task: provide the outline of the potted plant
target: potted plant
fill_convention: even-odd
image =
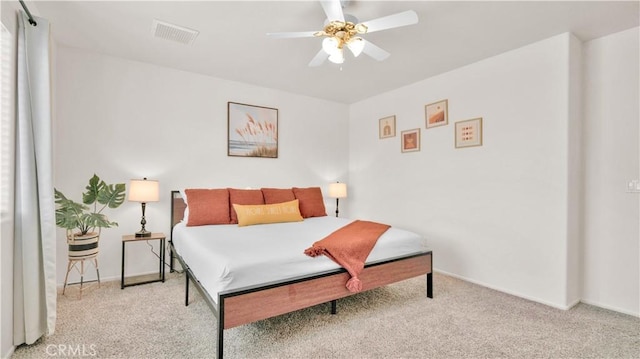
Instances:
[[[113,209],[119,207],[125,201],[125,183],[107,184],[94,173],[82,196],[82,203],[75,202],[54,188],[56,208],[56,225],[67,230],[66,236],[69,247],[69,258],[79,259],[95,257],[98,252],[98,243],[101,229],[117,226],[117,222],[111,222],[102,212],[107,207]]]

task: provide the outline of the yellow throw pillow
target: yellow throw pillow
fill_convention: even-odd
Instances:
[[[303,219],[300,213],[298,199],[292,201],[274,204],[260,205],[246,205],[232,204],[237,214],[238,220],[238,226],[245,226],[259,224],[293,222],[302,221]]]

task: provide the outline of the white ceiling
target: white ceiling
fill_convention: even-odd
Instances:
[[[35,13],[50,20],[53,37],[60,44],[129,59],[345,103],[351,103],[565,32],[571,32],[584,41],[639,26],[640,2],[636,1],[557,1],[467,2],[445,1],[350,1],[343,11],[364,21],[407,10],[418,12],[419,24],[364,35],[366,39],[391,53],[388,59],[380,63],[364,55],[354,58],[349,54],[343,66],[327,62],[319,68],[306,66],[321,47],[320,38],[270,39],[264,35],[268,32],[321,30],[325,17],[319,1],[202,1],[198,2],[182,1],[48,1],[27,3]],[[154,18],[200,31],[192,46],[153,37],[151,30]]]

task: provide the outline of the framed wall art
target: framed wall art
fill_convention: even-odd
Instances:
[[[232,102],[228,102],[228,156],[251,157],[274,158],[278,158],[278,109]]]
[[[482,146],[482,118],[469,119],[471,120],[460,121],[455,123],[455,148],[461,148],[477,146]]]
[[[420,129],[419,128],[415,129],[407,130],[401,132],[401,150],[404,154],[404,152],[413,152],[420,151]]]
[[[425,120],[427,129],[434,127],[446,125],[448,124],[448,100],[442,100],[437,102],[429,104],[425,106]]]
[[[379,120],[379,138],[381,139],[388,138],[396,136],[396,120],[395,115],[391,116],[385,117]]]

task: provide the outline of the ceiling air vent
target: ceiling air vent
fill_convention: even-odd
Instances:
[[[152,32],[154,36],[160,38],[174,41],[179,42],[185,44],[189,44],[193,43],[199,32],[194,30],[154,19],[153,23]]]

